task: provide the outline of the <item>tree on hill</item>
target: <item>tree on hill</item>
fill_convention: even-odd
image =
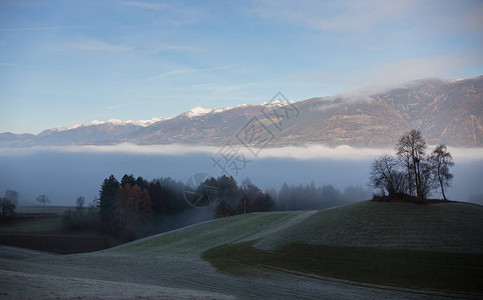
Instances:
[[[403,172],[399,171],[399,161],[395,157],[385,154],[376,159],[373,163],[370,170],[370,186],[375,189],[379,189],[384,197],[386,193],[390,196],[393,196],[397,194],[405,192],[405,176]]]
[[[422,201],[428,198],[431,194],[433,190],[437,189],[438,185],[436,179],[434,175],[434,171],[433,166],[430,161],[428,156],[424,158],[420,164],[419,170],[420,174],[419,173],[420,179],[420,190],[421,196],[418,201]]]
[[[48,204],[50,201],[50,199],[45,195],[41,195],[39,196],[38,196],[36,200],[41,203],[45,206],[47,202]]]
[[[444,198],[446,201],[445,188],[450,187],[450,182],[453,176],[448,169],[454,165],[451,154],[447,150],[446,146],[442,145],[438,145],[430,155],[425,155],[426,143],[420,131],[416,129],[413,129],[408,132],[403,134],[399,140],[395,148],[399,159],[389,155],[384,155],[376,159],[371,166],[369,186],[382,192],[383,197],[387,192],[390,197],[399,194],[404,194],[417,197],[418,201],[422,201],[428,198],[432,191],[440,187]]]
[[[448,151],[445,145],[439,144],[430,155],[430,160],[433,166],[433,173],[436,180],[439,184],[444,200],[447,200],[444,189],[445,187],[449,187],[453,176],[449,171],[450,167],[455,166],[451,155]]]
[[[427,146],[420,130],[418,129],[413,129],[408,132],[403,134],[396,145],[396,150],[399,157],[403,158],[406,163],[406,174],[408,178],[408,184],[409,194],[413,196],[413,183],[417,198],[422,201],[423,197],[423,191],[422,186],[423,186],[421,174],[421,164],[424,160],[425,150]]]

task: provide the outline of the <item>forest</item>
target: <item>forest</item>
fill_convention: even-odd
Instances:
[[[168,177],[155,179],[149,181],[140,176],[136,177],[131,174],[126,174],[119,181],[113,174],[104,179],[101,185],[98,198],[87,204],[83,196],[76,199],[76,208],[67,210],[63,215],[63,225],[66,230],[74,230],[95,229],[127,241],[203,221],[215,218],[221,218],[245,213],[280,210],[317,210],[364,200],[370,198],[370,192],[361,186],[345,188],[342,192],[331,185],[316,187],[314,183],[303,185],[289,185],[285,183],[278,192],[274,189],[268,189],[263,191],[248,178],[239,183],[232,177],[224,175],[217,178],[210,177],[194,188],[182,182],[174,180]],[[209,186],[215,189],[215,193],[210,195],[212,199],[201,206],[194,206],[187,195],[197,191],[201,198],[209,196],[204,186]]]

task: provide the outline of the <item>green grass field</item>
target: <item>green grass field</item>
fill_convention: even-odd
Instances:
[[[0,233],[17,234],[27,233],[32,234],[39,234],[47,232],[58,231],[62,229],[62,220],[60,215],[52,214],[45,215],[41,214],[34,214],[26,216],[22,216],[8,222],[3,222],[0,227]]]
[[[290,272],[292,271],[354,281],[409,288],[460,291],[475,293],[483,293],[483,287],[480,282],[483,277],[483,254],[474,254],[391,249],[334,246],[310,245],[301,243],[287,244],[274,251],[264,251],[253,247],[254,241],[245,242],[220,246],[209,250],[203,253],[202,257],[218,269],[229,274],[256,276],[259,268],[270,268]]]
[[[21,234],[25,233],[32,234],[41,234],[47,232],[58,231],[62,230],[62,221],[61,219],[63,212],[73,207],[61,206],[18,206],[16,210],[16,214],[15,218],[6,220],[0,223],[0,234]]]
[[[474,284],[482,277],[483,207],[469,204],[451,203],[420,205],[409,203],[387,203],[364,202],[323,211],[255,213],[211,221],[136,241],[110,249],[91,253],[59,256],[17,253],[16,249],[0,247],[0,277],[9,279],[13,284],[0,283],[0,288],[5,297],[13,299],[27,295],[41,295],[45,298],[106,298],[119,296],[120,290],[130,288],[128,297],[154,298],[158,297],[195,298],[221,298],[236,297],[246,299],[293,299],[297,298],[312,299],[420,299],[424,298],[443,299],[450,297],[478,299],[483,296],[481,289]],[[458,274],[463,279],[451,282]]]
[[[37,205],[33,205],[29,206],[17,206],[16,211],[16,213],[23,214],[55,214],[62,215],[62,213],[69,209],[73,209],[75,207],[73,206],[53,206],[45,205],[47,206]]]
[[[451,252],[483,253],[483,206],[458,202],[423,205],[408,203],[367,201],[345,206],[321,211],[300,223],[278,233],[266,237],[256,244],[258,248],[268,250],[275,249],[285,244],[297,242],[302,242],[307,244],[322,245],[385,248],[393,249],[428,250]]]
[[[9,218],[0,222],[0,245],[7,245],[39,250],[62,254],[88,252],[119,245],[120,241],[112,237],[103,234],[94,230],[75,231],[70,232],[63,229],[62,220],[62,213],[72,207],[56,206],[21,206],[19,210],[13,218]]]
[[[293,226],[259,237],[256,241],[228,244],[206,251],[202,257],[210,262],[219,269],[234,274],[253,273],[254,269],[261,267],[274,267],[323,276],[380,284],[405,287],[462,291],[483,293],[481,281],[483,277],[483,207],[464,203],[443,203],[424,205],[409,203],[389,203],[368,201],[318,212]]]

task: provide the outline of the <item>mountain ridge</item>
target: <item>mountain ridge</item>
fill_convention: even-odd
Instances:
[[[450,146],[471,147],[483,147],[483,76],[456,80],[446,80],[432,78],[412,81],[398,87],[370,93],[362,91],[321,98],[312,98],[294,103],[288,101],[284,97],[271,103],[238,105],[234,107],[218,108],[205,108],[198,106],[173,118],[154,118],[144,121],[122,121],[114,119],[107,121],[95,121],[85,124],[48,129],[37,135],[25,134],[0,133],[0,147],[23,147],[53,145],[108,145],[127,142],[142,145],[181,143],[182,144],[223,145],[227,143],[248,146],[279,146],[307,144],[322,144],[331,146],[346,145],[361,147],[381,147],[394,145],[401,133],[413,128],[420,128],[430,144],[444,143]],[[250,142],[245,141],[240,137],[248,135],[247,129],[256,128],[260,134],[251,136]],[[270,143],[254,143],[254,141],[264,139]]]

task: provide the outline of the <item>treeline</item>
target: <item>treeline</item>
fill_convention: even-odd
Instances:
[[[288,186],[285,182],[283,185],[277,196],[277,208],[280,210],[319,210],[365,200],[369,199],[371,196],[371,191],[365,189],[361,186],[350,186],[345,188],[342,192],[331,185],[324,185],[317,188],[313,182],[309,185]]]
[[[215,217],[225,217],[244,213],[277,210],[279,211],[302,210],[319,210],[355,202],[369,199],[371,195],[370,191],[360,186],[355,187],[353,186],[348,187],[342,192],[331,185],[324,185],[317,188],[313,182],[309,185],[289,185],[285,182],[279,192],[274,189],[267,189],[264,193],[247,178],[239,187],[232,177],[228,178],[227,176],[219,178],[220,188],[220,193],[216,210]]]
[[[271,195],[263,192],[248,179],[244,180],[242,185],[238,186],[233,177],[222,176],[217,178],[208,178],[197,187],[193,188],[170,178],[161,178],[148,181],[144,178],[131,175],[124,175],[120,182],[113,175],[103,180],[98,199],[86,208],[82,197],[77,198],[77,207],[65,212],[63,218],[64,228],[71,230],[96,228],[125,240],[130,240],[143,236],[187,225],[199,221],[232,215],[257,211],[268,211],[273,209],[275,204]],[[200,191],[202,185],[209,185],[217,191],[211,195],[219,205],[207,206],[195,206],[187,200],[186,193]]]
[[[163,217],[177,215],[191,208],[187,203],[183,195],[184,185],[183,183],[175,181],[170,178],[161,178],[148,181],[140,176],[136,178],[132,175],[124,175],[120,182],[112,175],[102,182],[98,203],[100,221],[100,225],[102,229],[125,240],[130,240],[140,236],[152,233],[154,227],[159,223],[163,221]]]
[[[317,187],[313,184],[292,186],[284,184],[278,192],[273,189],[263,191],[253,183],[248,178],[239,183],[232,177],[223,176],[216,178],[207,178],[197,187],[188,186],[181,182],[169,178],[160,178],[149,181],[141,177],[125,174],[120,181],[112,175],[104,179],[101,185],[98,198],[87,206],[83,197],[79,197],[76,202],[76,208],[66,211],[63,216],[63,227],[68,230],[97,229],[127,241],[147,235],[177,228],[201,221],[247,213],[277,210],[312,210],[323,209],[356,201],[369,199],[371,193],[361,187],[349,187],[342,192],[330,185]],[[190,201],[191,194],[195,194],[199,201]]]
[[[97,229],[125,240],[129,240],[155,232],[158,224],[166,220],[172,220],[171,216],[177,215],[189,209],[189,205],[185,201],[183,195],[184,184],[168,178],[161,178],[148,181],[142,177],[137,177],[125,174],[120,181],[112,175],[104,179],[99,192],[99,196],[88,207],[84,207],[85,201],[83,197],[79,197],[76,202],[76,208],[65,212],[63,218],[64,228],[68,230],[89,229]]]
[[[275,207],[274,195],[268,192],[262,192],[262,190],[252,183],[250,179],[247,178],[243,180],[241,185],[239,186],[233,177],[228,177],[224,175],[224,176],[218,178],[218,187],[217,204],[215,210],[215,217],[217,218],[253,212],[270,211],[274,209]]]

